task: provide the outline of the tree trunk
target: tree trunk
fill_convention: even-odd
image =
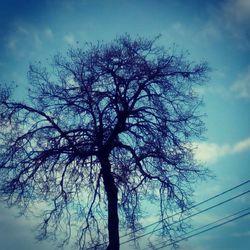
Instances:
[[[105,190],[107,195],[108,203],[108,226],[109,244],[107,248],[107,250],[119,250],[119,228],[118,207],[118,190],[114,182],[114,179],[111,172],[111,166],[107,156],[104,158],[100,159],[101,163],[102,171],[102,175],[104,183]]]

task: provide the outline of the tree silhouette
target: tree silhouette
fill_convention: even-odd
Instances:
[[[84,48],[70,48],[66,56],[59,55],[55,56],[51,67],[47,68],[40,63],[30,66],[28,77],[30,85],[28,99],[22,102],[16,102],[10,88],[2,88],[0,98],[1,119],[0,144],[0,196],[11,206],[19,206],[24,211],[38,203],[43,212],[39,232],[40,239],[55,236],[59,237],[61,245],[68,243],[71,237],[76,237],[79,249],[85,249],[91,246],[102,247],[108,233],[108,249],[119,250],[119,219],[121,226],[135,232],[139,226],[139,218],[143,216],[142,205],[145,201],[154,203],[158,200],[161,219],[165,218],[168,212],[178,208],[185,210],[189,204],[192,191],[191,184],[206,175],[206,170],[201,168],[193,159],[191,143],[194,138],[200,137],[204,127],[197,109],[201,102],[193,88],[206,79],[207,67],[205,63],[194,64],[186,60],[185,56],[156,45],[156,39],[151,40],[138,37],[133,39],[128,35],[124,35],[109,43],[86,44]],[[169,220],[162,220],[164,232],[170,235]],[[81,224],[73,223],[80,220]]]

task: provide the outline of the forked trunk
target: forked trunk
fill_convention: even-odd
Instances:
[[[107,250],[119,250],[119,228],[118,207],[118,190],[115,184],[114,179],[111,172],[111,166],[109,161],[108,158],[102,158],[101,161],[102,171],[102,175],[104,183],[105,190],[107,195],[108,203],[108,226],[109,244],[107,248]]]

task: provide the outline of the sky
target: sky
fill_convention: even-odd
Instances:
[[[0,82],[18,85],[18,95],[22,96],[27,86],[26,76],[29,64],[39,60],[45,62],[58,52],[65,52],[67,48],[89,41],[94,42],[98,40],[109,41],[126,32],[133,36],[138,35],[150,38],[161,34],[160,43],[168,48],[173,45],[182,50],[189,51],[189,59],[197,62],[205,59],[211,68],[209,79],[206,84],[197,90],[203,97],[205,103],[201,111],[206,113],[205,122],[207,131],[204,135],[205,140],[194,142],[197,147],[195,157],[211,169],[216,177],[205,182],[196,184],[194,200],[198,202],[217,194],[249,179],[250,145],[250,0],[209,0],[197,1],[141,0],[47,0],[38,1],[26,0],[0,0]],[[181,249],[205,250],[220,249],[231,249],[246,250],[250,243],[250,215],[180,243]],[[16,209],[7,209],[3,203],[0,208],[0,250],[7,250],[56,249],[52,242],[36,243],[34,229],[35,221],[30,218],[16,218]],[[195,226],[201,226],[250,206],[249,193],[217,208],[195,217],[191,223]],[[217,204],[216,203],[245,191],[249,189],[250,183],[212,202],[206,206]],[[133,249],[124,245],[121,249]],[[147,222],[154,222],[153,218]]]

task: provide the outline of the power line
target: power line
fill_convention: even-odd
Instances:
[[[156,250],[161,249],[165,247],[170,246],[181,241],[188,239],[201,234],[211,230],[217,228],[234,221],[246,216],[250,214],[250,212],[248,212],[244,214],[234,218],[226,221],[224,222],[209,228],[201,231],[197,233],[191,235],[183,238],[179,240],[177,240],[173,242],[155,249]]]
[[[249,208],[243,209],[241,210],[229,215],[212,222],[202,226],[194,229],[181,235],[177,236],[177,237],[182,239],[179,240],[181,240],[185,239],[181,237],[184,237],[182,236],[188,235],[196,231],[198,231],[202,229],[213,225],[230,218],[242,213],[248,210],[250,210],[250,207],[247,207]],[[167,241],[156,244],[154,244],[154,247],[168,242],[171,240],[167,240]],[[149,248],[145,248],[142,250],[146,250]],[[172,242],[171,244],[173,244]],[[175,241],[174,242],[175,244]]]
[[[168,225],[171,226],[175,224],[180,223],[180,222],[190,218],[207,211],[219,206],[233,200],[250,192],[250,190],[249,190],[247,191],[246,191],[230,198],[226,200],[225,200],[207,208],[200,211],[192,214],[183,218],[183,219],[176,221]],[[159,228],[151,231],[138,236],[120,243],[120,245],[122,245],[127,243],[138,239],[154,233],[157,231],[161,230],[163,228]]]
[[[194,204],[194,205],[189,207],[183,211],[178,212],[172,215],[157,221],[147,225],[132,232],[125,234],[120,237],[120,239],[125,237],[133,233],[140,231],[157,224],[162,222],[163,221],[171,218],[177,215],[182,214],[182,213],[192,209],[203,204],[212,200],[223,195],[240,187],[244,185],[245,185],[250,182],[250,180],[247,180],[235,186],[224,191],[209,198],[198,203]]]
[[[245,185],[250,182],[250,180],[247,180],[243,182],[226,190],[209,198],[193,205],[194,206],[191,206],[182,211],[176,213],[167,217],[152,223],[138,229],[132,232],[127,233],[121,236],[120,235],[120,239],[142,230],[146,230],[145,229],[162,222],[165,220],[172,218],[177,215],[179,215],[185,212],[197,207],[214,199],[219,197],[236,189],[240,187]],[[92,247],[87,248],[86,250],[94,249],[95,247],[103,245],[108,243],[108,241],[101,243]],[[121,243],[122,244],[124,244],[138,238],[140,238],[144,236],[142,235]],[[157,229],[156,231],[160,230],[161,229]],[[177,223],[176,221],[174,224]],[[193,216],[195,216],[194,214]],[[171,223],[170,225],[172,225]]]

